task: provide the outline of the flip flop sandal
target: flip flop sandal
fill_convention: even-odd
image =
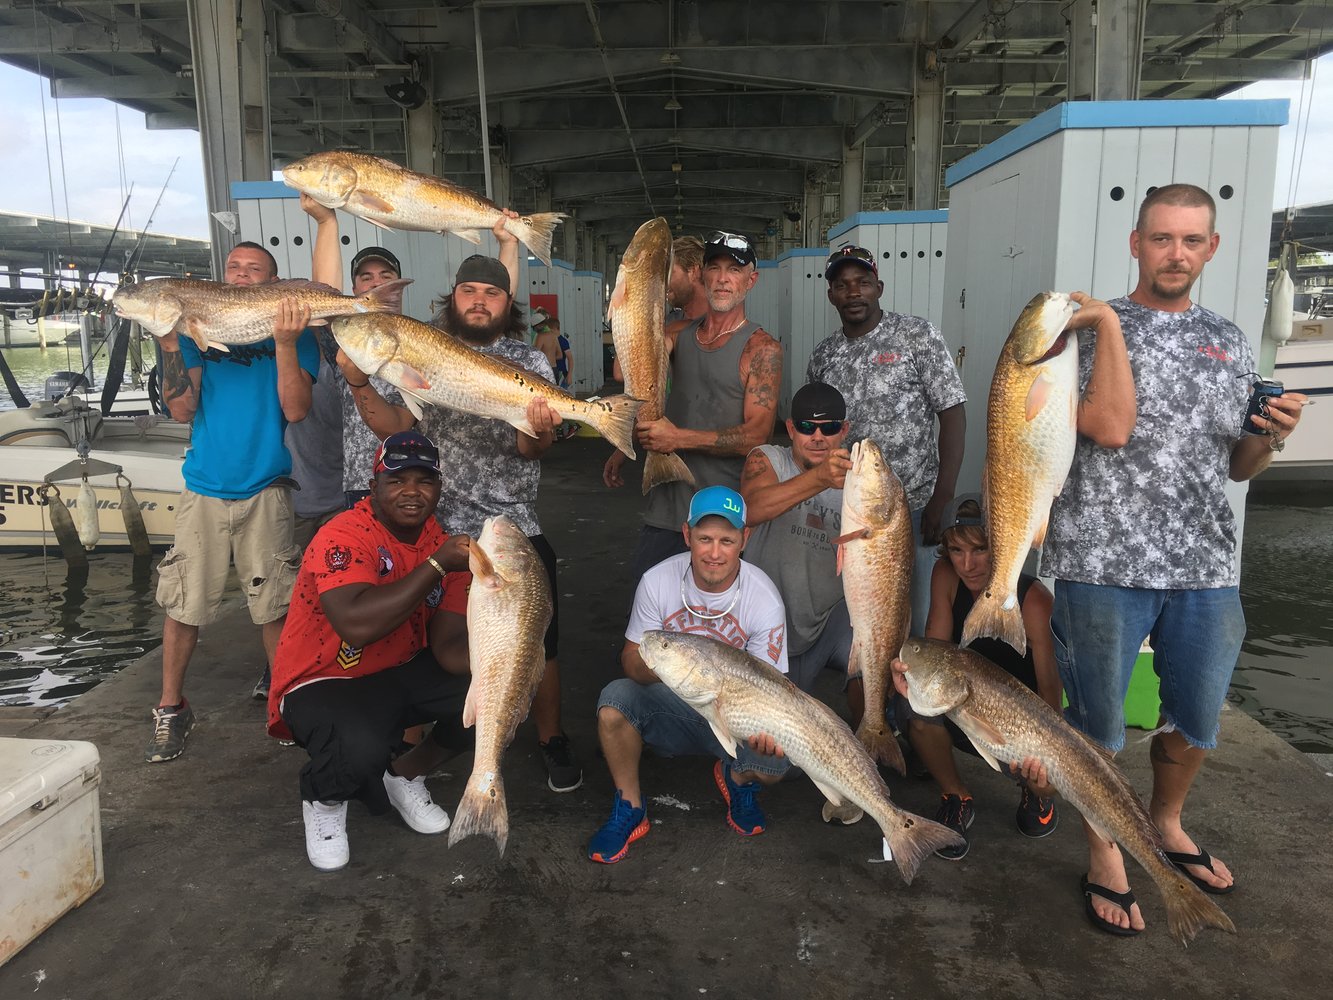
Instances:
[[[1128,915],[1136,900],[1132,892],[1128,891],[1120,893],[1099,884],[1089,882],[1085,873],[1081,878],[1081,889],[1085,897],[1085,907],[1088,918],[1098,930],[1118,936],[1132,937],[1141,933],[1140,929],[1119,926],[1103,918],[1096,913],[1091,896],[1096,895],[1120,907]]]
[[[1186,870],[1186,866],[1198,866],[1206,868],[1210,873],[1216,874],[1212,865],[1212,859],[1206,850],[1200,848],[1197,854],[1186,852],[1178,852],[1166,851],[1165,855],[1179,871],[1205,892],[1214,895],[1224,895],[1233,892],[1236,887],[1235,881],[1230,886],[1221,887],[1215,886]]]

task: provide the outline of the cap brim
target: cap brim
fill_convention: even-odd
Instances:
[[[858,265],[878,278],[877,266],[873,262],[854,257],[847,256],[827,264],[824,275],[826,280],[830,280],[837,269],[845,265],[852,264]]]

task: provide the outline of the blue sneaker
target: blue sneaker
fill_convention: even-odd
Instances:
[[[757,795],[760,789],[758,781],[739,785],[732,780],[729,766],[719,760],[715,763],[714,774],[715,782],[728,806],[727,820],[732,829],[743,836],[754,836],[764,832],[766,823],[764,814],[757,804]]]
[[[617,789],[611,817],[594,835],[588,846],[588,856],[591,861],[607,864],[613,864],[623,859],[628,853],[629,845],[646,835],[649,829],[645,808],[631,806]]]

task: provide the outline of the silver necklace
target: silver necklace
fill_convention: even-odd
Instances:
[[[732,327],[715,335],[710,339],[706,341],[701,338],[699,334],[702,328],[702,324],[696,330],[696,341],[700,347],[704,347],[711,346],[723,337],[727,336],[736,331],[748,321],[742,317],[742,320]]]
[[[728,606],[722,611],[716,614],[708,614],[691,606],[687,596],[686,587],[686,581],[691,571],[691,566],[687,565],[684,573],[681,578],[680,591],[683,607],[699,618],[706,620],[716,620],[729,614],[737,603],[741,594],[741,588],[739,572],[737,578],[736,592]]]

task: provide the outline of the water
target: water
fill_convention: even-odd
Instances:
[[[67,344],[62,341],[68,332],[77,333],[78,326],[47,321],[48,346],[45,352],[36,346],[17,346],[0,349],[2,355],[28,399],[34,402],[42,398],[45,381],[54,371],[70,371],[79,372],[83,370],[78,343]],[[108,353],[99,340],[94,340],[93,380],[94,386],[92,399],[99,400],[108,364]],[[29,327],[21,321],[10,321],[15,341],[25,345],[35,337],[35,327]],[[12,409],[15,405],[0,382],[0,410]],[[145,365],[152,366],[152,344],[145,344]],[[127,358],[123,385],[132,386],[130,366]]]
[[[1232,684],[1230,701],[1301,751],[1333,753],[1333,549],[1333,506],[1296,506],[1249,501],[1242,566],[1242,598],[1248,622],[1248,634]],[[56,705],[66,702],[161,644],[162,615],[154,600],[156,576],[149,567],[136,566],[130,554],[93,553],[87,573],[68,576],[56,550],[44,562],[40,553],[0,553],[0,705]],[[227,599],[239,607],[242,599],[233,586]]]

